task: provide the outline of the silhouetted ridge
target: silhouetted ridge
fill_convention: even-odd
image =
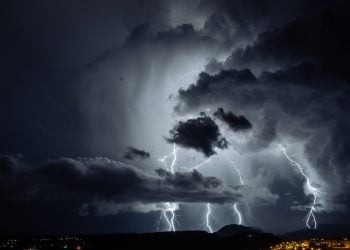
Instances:
[[[244,226],[240,225],[232,224],[231,225],[227,225],[218,230],[215,234],[221,237],[225,237],[232,236],[238,234],[245,233],[249,233],[260,234],[264,232],[258,228]]]

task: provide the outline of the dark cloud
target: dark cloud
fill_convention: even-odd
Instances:
[[[208,157],[216,153],[214,148],[224,149],[228,147],[228,143],[224,137],[222,137],[219,128],[212,118],[205,116],[200,117],[186,120],[187,121],[179,121],[170,131],[170,137],[166,138],[167,142],[171,143],[175,143],[186,148],[191,148],[196,150],[202,153],[207,157]]]
[[[252,125],[244,116],[238,115],[233,114],[231,111],[225,112],[223,108],[219,108],[214,114],[214,116],[223,121],[234,131],[245,130],[252,128]]]
[[[212,75],[201,73],[196,83],[189,86],[186,90],[180,89],[178,97],[179,101],[175,109],[179,113],[190,112],[217,105],[232,109],[240,109],[259,125],[255,128],[254,145],[258,148],[267,146],[280,135],[287,135],[302,139],[310,135],[312,127],[316,135],[316,128],[330,130],[332,135],[337,134],[333,127],[341,127],[348,122],[340,115],[348,109],[349,104],[347,100],[349,76],[348,51],[346,47],[349,42],[347,37],[343,31],[348,29],[349,23],[344,15],[337,16],[330,11],[310,17],[298,19],[271,30],[261,33],[253,44],[235,50],[229,58],[223,63],[212,60],[207,66],[208,72],[219,73]],[[252,71],[262,72],[256,78]],[[319,145],[314,145],[309,147],[318,149]],[[241,70],[232,67],[242,68]]]
[[[219,73],[224,67],[224,63],[222,62],[220,62],[214,58],[211,58],[207,64],[205,66],[205,70],[203,70],[211,75],[213,75]]]
[[[230,95],[233,92],[238,91],[240,86],[247,84],[248,85],[254,85],[258,82],[256,78],[249,69],[238,70],[236,69],[232,69],[228,70],[224,70],[214,76],[204,72],[200,73],[199,77],[196,83],[191,85],[186,89],[180,89],[178,95],[179,101],[175,109],[179,113],[187,112],[191,110],[195,107],[202,106],[206,107],[205,104],[208,104],[220,102],[224,102],[231,98]],[[259,96],[250,95],[252,96],[236,96],[236,98],[246,98],[248,97],[253,99],[258,100]]]
[[[201,31],[201,33],[209,37],[213,38],[221,43],[221,46],[229,48],[233,46],[238,46],[246,41],[251,39],[252,35],[248,27],[244,21],[237,18],[235,19],[229,18],[225,15],[214,12],[214,13],[208,16]]]
[[[320,183],[325,192],[329,193],[333,199],[323,199],[321,203],[323,208],[333,211],[341,206],[341,196],[348,187],[347,179],[350,159],[346,152],[350,147],[350,140],[346,135],[350,133],[349,126],[350,122],[348,117],[344,115],[350,107],[349,96],[349,83],[340,75],[326,64],[318,64],[306,62],[285,69],[269,72],[263,72],[255,81],[237,80],[236,74],[238,70],[223,71],[213,76],[202,73],[196,84],[192,85],[186,90],[180,90],[178,97],[179,102],[176,111],[184,113],[191,113],[206,108],[222,106],[228,109],[237,109],[244,113],[255,126],[251,130],[251,134],[247,136],[244,143],[240,144],[240,149],[245,152],[250,151],[262,151],[277,143],[299,142],[305,147],[306,159],[311,165],[310,169],[311,175],[315,183]],[[330,186],[334,179],[338,179],[336,185]]]
[[[154,172],[146,172],[130,165],[100,157],[90,158],[62,158],[55,160],[50,160],[40,166],[31,166],[18,162],[9,156],[2,156],[1,161],[1,169],[6,171],[1,171],[1,196],[4,203],[19,201],[33,202],[37,201],[56,202],[63,202],[74,201],[78,203],[100,201],[111,202],[115,204],[145,204],[167,202],[182,202],[186,203],[199,202],[225,203],[237,200],[240,196],[239,190],[226,186],[220,179],[213,177],[207,177],[196,171],[172,174],[160,169]]]
[[[132,160],[136,158],[147,159],[145,158],[150,158],[150,153],[146,151],[135,148],[136,147],[129,147],[128,146],[123,156],[123,158],[127,159],[128,160]]]
[[[202,0],[200,7],[209,11],[222,13],[246,31],[251,33],[252,37],[256,34],[285,24],[297,18],[307,17],[315,15],[325,10],[330,10],[342,15],[346,14],[346,10],[349,6],[348,2],[343,0],[330,1],[326,0],[311,0],[307,1],[299,0],[287,0],[282,2],[277,0],[249,0],[245,1],[233,0]]]
[[[332,123],[347,124],[341,114],[346,110],[349,104],[346,98],[348,94],[348,83],[331,68],[327,68],[327,64],[315,64],[306,62],[285,69],[271,72],[264,71],[257,79],[249,70],[225,70],[213,76],[202,72],[196,83],[191,85],[185,90],[179,90],[178,103],[175,109],[178,113],[194,112],[208,107],[223,106],[229,109],[239,109],[252,118],[248,120],[260,125],[253,130],[257,133],[254,138],[258,144],[267,146],[279,134],[278,130],[282,129],[284,133],[302,138],[310,133],[310,129],[324,127]],[[253,117],[255,112],[259,110],[259,116]],[[245,77],[238,78],[238,74]],[[294,130],[291,124],[295,124]],[[332,125],[326,129],[332,129]]]
[[[350,149],[350,141],[346,135],[350,134],[349,126],[350,122],[348,117],[343,115],[350,109],[349,95],[349,65],[348,60],[349,54],[346,48],[349,41],[343,30],[348,30],[349,22],[346,16],[338,16],[331,12],[324,13],[296,20],[271,30],[261,33],[253,44],[234,50],[231,56],[223,63],[212,60],[207,66],[207,71],[213,74],[201,73],[197,81],[186,89],[178,90],[178,103],[175,109],[179,114],[191,113],[208,108],[215,108],[219,106],[232,110],[239,110],[246,115],[255,126],[251,128],[251,134],[246,136],[245,142],[240,144],[239,148],[243,151],[263,151],[274,145],[281,143],[301,144],[305,150],[305,155],[297,159],[305,164],[310,164],[307,168],[313,182],[324,190],[330,197],[320,199],[320,207],[329,211],[338,211],[349,205],[342,197],[349,186],[348,175],[350,158],[346,152]]]
[[[340,16],[335,13],[329,11],[318,15],[314,18],[308,17],[297,19],[285,25],[260,33],[253,44],[234,50],[232,54],[225,62],[225,67],[247,67],[260,70],[276,69],[291,66],[305,60],[315,63],[329,63],[328,67],[331,67],[339,72],[347,73],[349,66],[347,60],[349,53],[347,49],[350,39],[343,31],[350,29],[350,24],[348,17]]]

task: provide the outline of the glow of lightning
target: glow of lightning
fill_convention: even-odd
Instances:
[[[172,83],[169,84],[173,85],[183,80],[187,77],[193,74],[196,75],[202,70],[194,70],[189,72],[188,72],[184,74],[179,77],[178,78],[177,80]]]
[[[238,218],[238,225],[242,225],[243,222],[242,215],[238,208],[237,203],[236,201],[233,205],[233,210],[236,216],[234,217]],[[232,165],[239,178],[241,186],[242,185],[244,185],[244,181],[243,180],[240,172],[238,168],[234,162],[229,158],[228,154],[226,154],[226,156],[228,160]]]
[[[175,224],[175,212],[177,204],[175,203],[166,202],[165,204],[167,208],[162,211],[161,215],[165,220],[168,225],[168,231],[172,231],[174,232],[176,231]],[[176,152],[177,154],[177,150],[175,142],[173,145],[173,149],[172,153],[163,157],[158,160],[163,163],[166,170],[170,171],[173,175],[174,173],[174,167],[176,163],[177,157]],[[171,158],[172,156],[172,160],[170,166],[168,166],[167,159]],[[170,213],[170,218],[168,217],[168,213]]]
[[[180,76],[175,78],[175,80],[171,80],[169,83],[169,85],[170,87],[175,85],[181,81],[183,81],[188,77],[192,75],[197,75],[203,70],[199,69],[197,70],[193,70],[186,73]],[[154,100],[159,100],[160,95],[161,91],[161,89],[160,89],[154,93],[149,99],[146,103],[149,103]]]
[[[207,203],[206,222],[205,220],[206,228],[207,226],[209,232],[212,233],[213,231],[213,230],[210,224],[210,217],[212,217],[211,206],[211,204],[209,203]],[[211,158],[208,158],[208,159],[202,162],[191,168],[190,168],[191,170],[195,169],[196,170],[198,169],[209,162],[210,162]]]
[[[233,206],[233,208],[238,218],[238,225],[242,225],[242,217],[240,212],[238,208],[237,207],[237,202],[235,202]]]
[[[167,215],[166,210],[163,210],[161,213],[161,214],[165,220],[168,225],[169,225],[169,230],[170,232],[172,228],[171,223]]]
[[[173,175],[174,173],[174,168],[177,158],[177,154],[176,156],[177,150],[175,142],[173,145],[173,150],[171,154],[167,155],[166,155],[158,160],[163,163],[166,169],[167,170],[171,172]],[[168,157],[169,158],[172,157],[173,159],[170,165],[171,166],[168,166],[167,161]]]
[[[164,219],[168,225],[168,231],[176,231],[174,220],[175,221],[175,217],[176,204],[168,202],[164,204],[166,205],[166,209],[162,211],[161,215]],[[174,174],[174,168],[176,163],[177,157],[177,150],[178,150],[175,143],[173,145],[173,149],[172,153],[161,158],[158,160],[164,165],[165,169],[169,171],[173,174]],[[210,224],[210,217],[212,217],[211,208],[211,204],[207,203],[206,224],[207,228],[211,234],[213,232],[212,228]],[[210,162],[211,158],[209,158],[204,161],[199,163],[195,166],[189,169],[192,170],[194,169],[197,170],[204,165]],[[167,162],[169,158],[173,158],[169,166]],[[168,217],[168,213],[170,213],[170,218]]]
[[[231,160],[227,154],[226,155],[228,160],[232,165],[239,178],[241,186],[242,185],[244,185],[244,181],[243,180],[240,172],[238,168],[235,163]]]
[[[212,217],[211,206],[210,202],[209,204],[208,202],[206,207],[207,209],[207,210],[205,218],[205,224],[208,229],[208,230],[211,234],[213,232],[212,228],[210,224],[210,217]],[[197,170],[203,166],[211,161],[211,159],[210,157],[204,161],[201,162],[194,166],[190,168],[184,168],[187,170]],[[175,148],[174,151],[175,153]]]
[[[203,166],[204,165],[210,162],[211,160],[211,158],[206,159],[205,161],[201,162],[195,166],[189,169],[192,169],[190,170],[196,169],[196,170]]]
[[[210,217],[212,216],[211,211],[211,207],[210,203],[207,203],[207,207],[206,220],[206,226],[211,234],[213,232],[212,228],[210,224]]]
[[[172,231],[175,232],[176,230],[174,220],[175,222],[175,216],[176,204],[173,204],[168,202],[166,203],[167,207],[166,209],[162,211],[161,216],[163,216],[163,217],[168,225],[168,231]],[[170,214],[170,219],[168,216],[168,211]]]
[[[314,213],[316,210],[317,201],[318,195],[318,191],[310,182],[310,181],[309,177],[305,174],[304,169],[301,165],[290,157],[287,153],[285,148],[281,145],[279,145],[279,146],[282,151],[284,155],[289,161],[291,165],[297,167],[300,173],[304,178],[306,182],[306,185],[308,190],[311,194],[313,198],[312,203],[308,212],[305,219],[306,219],[306,226],[309,230],[311,228],[310,221],[312,220],[314,229],[317,229],[317,221]]]

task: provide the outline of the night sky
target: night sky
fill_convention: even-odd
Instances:
[[[77,0],[73,1],[35,0],[10,0],[0,2],[1,61],[0,91],[0,234],[106,233],[166,231],[170,229],[166,219],[175,212],[174,227],[178,230],[209,230],[208,224],[215,231],[225,225],[240,223],[236,209],[241,213],[243,225],[258,227],[269,232],[281,233],[306,227],[309,215],[309,227],[315,228],[314,216],[318,223],[350,223],[350,35],[349,1],[331,0],[166,0]],[[207,222],[208,206],[212,212]]]

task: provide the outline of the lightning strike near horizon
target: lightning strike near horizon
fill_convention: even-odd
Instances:
[[[279,145],[279,146],[282,151],[284,155],[289,161],[291,165],[297,167],[300,173],[304,178],[306,183],[306,186],[308,191],[313,198],[312,203],[308,212],[305,218],[306,222],[306,226],[309,230],[311,228],[310,221],[314,222],[313,223],[313,229],[317,229],[317,221],[314,212],[317,212],[317,205],[318,191],[310,182],[310,181],[309,177],[305,174],[304,169],[299,163],[294,160],[287,154],[286,149],[286,148],[281,145]],[[310,194],[305,194],[308,196]]]
[[[212,228],[210,224],[210,217],[212,217],[211,209],[211,205],[212,204],[208,203],[207,204],[206,220],[205,222],[206,226],[211,234],[213,232]],[[196,170],[203,166],[204,165],[210,162],[211,160],[211,158],[206,159],[205,161],[201,162],[195,166],[189,169],[191,170],[195,169]]]
[[[233,205],[233,210],[236,216],[235,216],[238,220],[237,224],[240,225],[244,224],[243,223],[243,220],[242,215],[237,205],[237,203],[236,201]],[[243,180],[240,172],[238,168],[234,162],[229,157],[227,153],[226,155],[227,159],[232,165],[239,178],[240,184],[243,185],[244,185],[244,181]]]
[[[176,231],[175,222],[175,212],[177,205],[176,203],[172,203],[168,202],[164,204],[166,204],[167,208],[162,211],[161,214],[161,215],[165,220],[168,225],[168,231],[172,231],[174,232]],[[168,211],[170,214],[170,219],[168,216]]]
[[[207,203],[207,207],[206,220],[206,226],[211,234],[212,232],[213,234],[213,230],[210,224],[210,217],[212,216],[211,211],[211,207],[210,203]]]
[[[175,212],[177,208],[177,203],[173,203],[167,202],[165,204],[166,208],[161,212],[161,217],[163,217],[168,225],[168,231],[172,231],[174,232],[176,231],[175,222],[175,216],[176,218]],[[175,142],[173,145],[173,149],[172,153],[163,157],[158,160],[163,163],[166,170],[169,171],[173,174],[174,174],[174,167],[176,163],[177,158],[177,154],[176,156],[177,150]],[[168,165],[167,160],[172,157],[172,161],[171,161],[170,165]],[[168,217],[168,213],[170,213],[170,218]]]
[[[237,214],[238,220],[238,225],[242,225],[242,217],[241,213],[237,207],[237,202],[235,202],[233,206],[233,208],[236,214]]]
[[[165,202],[166,208],[161,212],[161,216],[164,219],[168,226],[168,231],[176,231],[175,222],[175,212],[177,207],[177,203],[173,203],[167,202],[166,204]],[[173,145],[173,150],[170,155],[166,155],[159,159],[160,162],[164,164],[165,169],[169,171],[173,174],[174,174],[174,168],[176,163],[177,157],[177,150],[178,150],[175,143]],[[213,231],[210,225],[210,217],[212,216],[211,212],[210,203],[207,203],[206,224],[207,227],[210,233],[211,232]],[[188,169],[186,170],[197,170],[204,165],[210,162],[212,158],[209,158]],[[172,158],[170,165],[168,163],[168,159],[169,159]],[[170,213],[170,217],[169,219],[168,213]]]

